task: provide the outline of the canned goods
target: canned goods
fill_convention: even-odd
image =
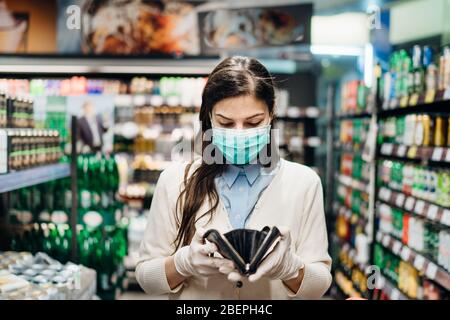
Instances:
[[[45,265],[41,264],[33,264],[31,268],[39,272],[40,272],[45,269]]]
[[[52,264],[48,266],[48,269],[51,270],[57,271],[57,272],[62,270],[63,268],[61,264]]]
[[[65,283],[67,282],[67,278],[60,275],[58,275],[54,276],[51,280],[52,282],[56,284]]]
[[[37,275],[39,273],[36,270],[32,269],[25,269],[27,270],[23,271],[23,275],[30,276],[28,277],[33,277]]]
[[[49,282],[48,278],[42,275],[38,275],[34,277],[33,276],[32,282],[36,283],[37,284],[44,284]]]
[[[44,269],[46,270],[43,270],[40,274],[49,278],[53,277],[56,273],[56,271],[48,269]]]

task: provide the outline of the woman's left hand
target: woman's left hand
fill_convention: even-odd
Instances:
[[[297,277],[304,264],[298,256],[291,252],[290,248],[291,246],[291,238],[289,229],[286,227],[279,227],[281,238],[279,242],[274,249],[263,261],[258,268],[255,274],[249,276],[249,282],[255,282],[264,277],[271,279],[289,280]],[[223,264],[219,269],[220,272],[226,275],[229,280],[233,282],[242,281],[243,277],[234,267],[233,263],[230,260],[229,263]]]
[[[249,276],[249,282],[255,282],[264,277],[271,279],[278,279],[284,281],[298,277],[300,269],[304,268],[304,264],[298,256],[291,251],[291,237],[289,229],[286,227],[279,227],[281,238],[279,242],[274,249],[262,262],[255,273]]]

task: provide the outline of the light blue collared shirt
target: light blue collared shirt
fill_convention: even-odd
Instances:
[[[275,167],[271,172],[259,164],[250,164],[242,166],[234,165],[229,164],[221,175],[217,177],[215,181],[219,196],[226,208],[232,227],[236,229],[241,228],[245,228],[246,223],[252,212],[260,196],[272,180],[279,166]]]

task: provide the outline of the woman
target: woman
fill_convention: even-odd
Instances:
[[[274,118],[275,98],[273,81],[267,69],[257,60],[244,57],[234,57],[223,60],[211,73],[203,91],[200,115],[203,137],[201,158],[189,163],[175,164],[162,173],[156,187],[136,270],[137,280],[147,293],[155,295],[168,294],[171,299],[285,299],[293,298],[318,299],[325,293],[331,282],[330,266],[331,260],[327,252],[328,244],[323,207],[322,187],[320,179],[314,171],[304,166],[278,158],[270,134]],[[203,240],[203,235],[207,229],[215,229],[223,233],[238,228],[261,230],[265,226],[277,226],[282,234],[281,240],[250,277],[242,277],[235,269],[232,262],[218,255],[216,246]],[[241,281],[242,286],[236,286],[237,281]],[[212,131],[212,139],[208,136]]]

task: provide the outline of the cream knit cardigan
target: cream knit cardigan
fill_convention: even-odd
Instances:
[[[190,277],[171,291],[166,278],[164,260],[174,252],[173,242],[178,232],[175,217],[175,206],[183,183],[184,171],[187,163],[175,163],[162,172],[155,190],[152,203],[136,269],[137,280],[146,293],[153,295],[169,295],[170,299],[319,299],[331,285],[331,276],[330,271],[331,259],[328,253],[328,244],[323,205],[323,196],[321,182],[317,174],[308,167],[281,159],[280,167],[272,181],[260,197],[247,223],[247,228],[260,230],[265,226],[289,226],[292,238],[292,248],[305,264],[304,277],[298,292],[294,293],[279,280],[262,279],[254,284],[244,280],[242,288],[238,288],[223,275],[208,277]],[[224,233],[232,230],[223,202],[219,202],[219,206],[209,223],[206,216],[196,223],[196,227],[214,228]],[[208,203],[206,200],[198,214],[206,211]],[[193,167],[199,164],[198,160]]]

